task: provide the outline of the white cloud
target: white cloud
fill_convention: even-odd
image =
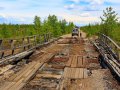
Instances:
[[[116,10],[120,15],[120,7],[119,9],[120,0],[68,0],[66,1],[72,1],[72,4],[68,2],[69,3],[64,3],[65,0],[1,0],[0,3],[0,11],[1,9],[0,15],[5,18],[11,20],[7,20],[9,21],[16,20],[25,23],[32,23],[33,21],[34,16],[37,15],[41,17],[42,18],[48,16],[50,14],[54,14],[60,17],[62,17],[61,16],[69,21],[72,21],[82,23],[86,23],[99,21],[99,16],[103,15],[102,14],[102,10],[106,8],[109,5],[105,5],[104,1],[105,2],[108,2],[110,4],[114,3],[114,5],[111,5],[115,11]],[[65,12],[67,13],[62,13],[62,11]],[[1,8],[2,7],[4,8]],[[57,14],[58,13],[60,14]]]
[[[100,22],[100,19],[98,17],[90,16],[90,15],[86,13],[83,13],[84,16],[86,14],[86,17],[81,16],[77,15],[73,15],[65,13],[62,13],[60,16],[58,13],[58,16],[64,18],[62,19],[66,19],[66,21],[71,22],[77,23],[80,24],[84,24],[82,23],[86,24],[98,22]],[[82,15],[83,14],[81,14],[81,15]]]
[[[120,0],[105,0],[103,1],[114,3],[120,3]]]
[[[105,0],[68,0],[74,2],[74,3],[85,2],[89,3],[90,4],[103,4]],[[113,0],[111,0],[111,1],[112,1]]]
[[[90,4],[93,5],[100,5],[104,3],[104,0],[90,0]]]
[[[72,4],[70,5],[63,6],[67,9],[75,9],[75,4]]]

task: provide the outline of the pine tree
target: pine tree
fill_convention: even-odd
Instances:
[[[108,7],[110,8],[106,8],[106,12],[104,9],[103,12],[103,17],[100,17],[102,22],[102,33],[106,34],[107,35],[111,35],[112,31],[113,31],[117,24],[118,20],[117,15],[119,15],[115,13],[117,12],[113,11],[112,7]]]
[[[41,24],[40,17],[36,16],[35,15],[34,22],[34,27],[36,31],[36,34],[40,34],[42,32],[41,29]]]

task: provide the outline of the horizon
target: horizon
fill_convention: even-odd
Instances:
[[[34,1],[30,0],[0,0],[0,11],[1,9],[0,18],[0,24],[5,23],[10,24],[8,23],[15,24],[32,24],[34,19],[34,16],[38,16],[41,17],[42,21],[49,15],[55,15],[59,18],[57,19],[64,19],[68,22],[73,22],[75,25],[82,26],[86,25],[90,23],[93,24],[98,23],[100,22],[100,18],[98,17],[102,16],[103,10],[110,6],[118,13],[118,17],[120,17],[120,12],[119,4],[120,6],[120,1],[116,0],[112,1],[114,0],[38,0]]]

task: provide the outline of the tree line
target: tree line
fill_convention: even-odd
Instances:
[[[107,10],[103,10],[103,15],[104,16],[100,17],[101,21],[101,23],[97,24],[91,24],[81,27],[82,30],[86,32],[87,32],[87,36],[97,35],[98,33],[102,33],[108,36],[109,36],[117,42],[119,43],[120,41],[120,22],[118,21],[119,17],[118,19],[118,14],[114,11],[112,7],[108,7],[108,8],[105,9]]]
[[[33,24],[0,24],[0,38],[16,38],[35,35],[41,34],[40,35],[47,33],[51,33],[54,37],[58,37],[65,34],[70,33],[71,31],[74,27],[74,26],[73,22],[68,22],[65,20],[58,20],[57,16],[53,15],[49,15],[46,20],[45,18],[43,22],[42,22],[40,17],[36,16],[35,16]]]

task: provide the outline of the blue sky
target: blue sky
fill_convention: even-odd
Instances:
[[[103,9],[105,9],[107,7],[112,6],[116,12],[120,15],[120,0],[0,0],[0,23],[11,23],[26,24],[33,23],[33,20],[35,15],[40,16],[42,20],[46,18],[49,14],[55,14],[60,19],[66,19],[67,21],[71,21],[78,25],[84,25],[90,23],[95,23],[100,22],[100,21],[99,17],[102,16]]]

